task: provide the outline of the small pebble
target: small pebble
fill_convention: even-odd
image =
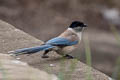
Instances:
[[[15,59],[20,60],[22,58],[17,58]]]
[[[56,66],[53,64],[48,65],[51,67],[52,67]]]

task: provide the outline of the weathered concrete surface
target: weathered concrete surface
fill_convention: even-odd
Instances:
[[[29,47],[27,46],[31,47],[30,46],[40,45],[42,42],[36,39],[21,31],[8,24],[1,21],[0,22],[0,51],[1,53],[5,53],[9,51],[9,50],[13,50],[21,47]]]
[[[0,52],[0,80],[58,80],[56,76],[55,75],[51,75],[43,71],[30,67],[27,63],[19,61],[14,59],[10,56],[6,54],[1,54]]]
[[[91,73],[88,69],[90,68],[88,66],[82,63],[81,62],[74,59],[73,60],[65,59],[62,58],[58,55],[53,52],[49,53],[50,57],[49,59],[43,59],[40,57],[42,53],[42,52],[39,53],[28,56],[26,55],[18,56],[22,59],[21,60],[26,62],[30,65],[41,70],[48,72],[51,74],[55,74],[59,76],[57,77],[61,77],[65,79],[63,80],[70,80],[68,79],[75,80],[87,80],[85,79],[89,76],[87,76],[87,73],[90,73],[92,77],[93,80],[109,80],[109,77],[102,73],[94,69],[92,69]],[[14,50],[20,48],[35,46],[40,45],[42,42],[19,30],[8,24],[1,21],[0,22],[0,45],[1,43],[0,48],[0,52],[5,53],[6,53],[10,50]]]

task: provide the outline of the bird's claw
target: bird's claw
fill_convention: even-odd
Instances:
[[[74,57],[70,55],[66,54],[64,57],[68,59],[74,59]]]

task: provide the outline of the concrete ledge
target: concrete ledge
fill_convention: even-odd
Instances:
[[[51,75],[47,73],[44,71],[43,71],[30,67],[27,63],[16,60],[9,56],[10,55],[0,53],[0,80],[58,80],[56,76],[55,75]]]
[[[42,53],[42,52],[28,56],[26,55],[19,56],[20,59],[21,57],[21,61],[27,62],[29,65],[39,69],[38,71],[41,70],[42,70],[51,74],[55,74],[59,77],[65,78],[63,79],[66,80],[86,80],[88,76],[86,75],[89,73],[90,73],[91,76],[93,80],[110,80],[110,78],[104,74],[94,69],[91,69],[93,71],[89,72],[89,71],[90,67],[89,67],[81,62],[75,59],[72,60],[66,59],[61,58],[59,55],[55,54],[55,52],[53,52],[49,53],[50,57],[49,59],[43,59],[40,57]],[[43,42],[25,33],[24,32],[17,29],[7,23],[6,23],[2,21],[0,21],[0,44],[1,42],[0,48],[0,52],[2,53],[6,53],[11,50],[14,50],[20,48],[35,46],[39,45]],[[23,80],[24,75],[23,77],[21,74],[20,80]],[[17,65],[16,69],[17,68],[21,68],[22,67]],[[24,68],[23,70],[23,74],[24,73],[26,73],[26,71],[24,72]],[[30,78],[26,79],[29,80],[29,79]],[[41,80],[43,79],[39,79],[39,80]],[[38,79],[34,79],[37,80],[38,80]],[[4,67],[6,67],[5,65]],[[37,72],[37,70],[35,71]],[[16,80],[18,80],[17,78]]]

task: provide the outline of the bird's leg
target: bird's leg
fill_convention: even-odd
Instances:
[[[68,59],[73,59],[74,57],[70,55],[66,54],[67,55],[62,56]]]
[[[50,51],[48,50],[47,50],[43,53],[42,58],[48,58],[50,57],[46,54]]]

